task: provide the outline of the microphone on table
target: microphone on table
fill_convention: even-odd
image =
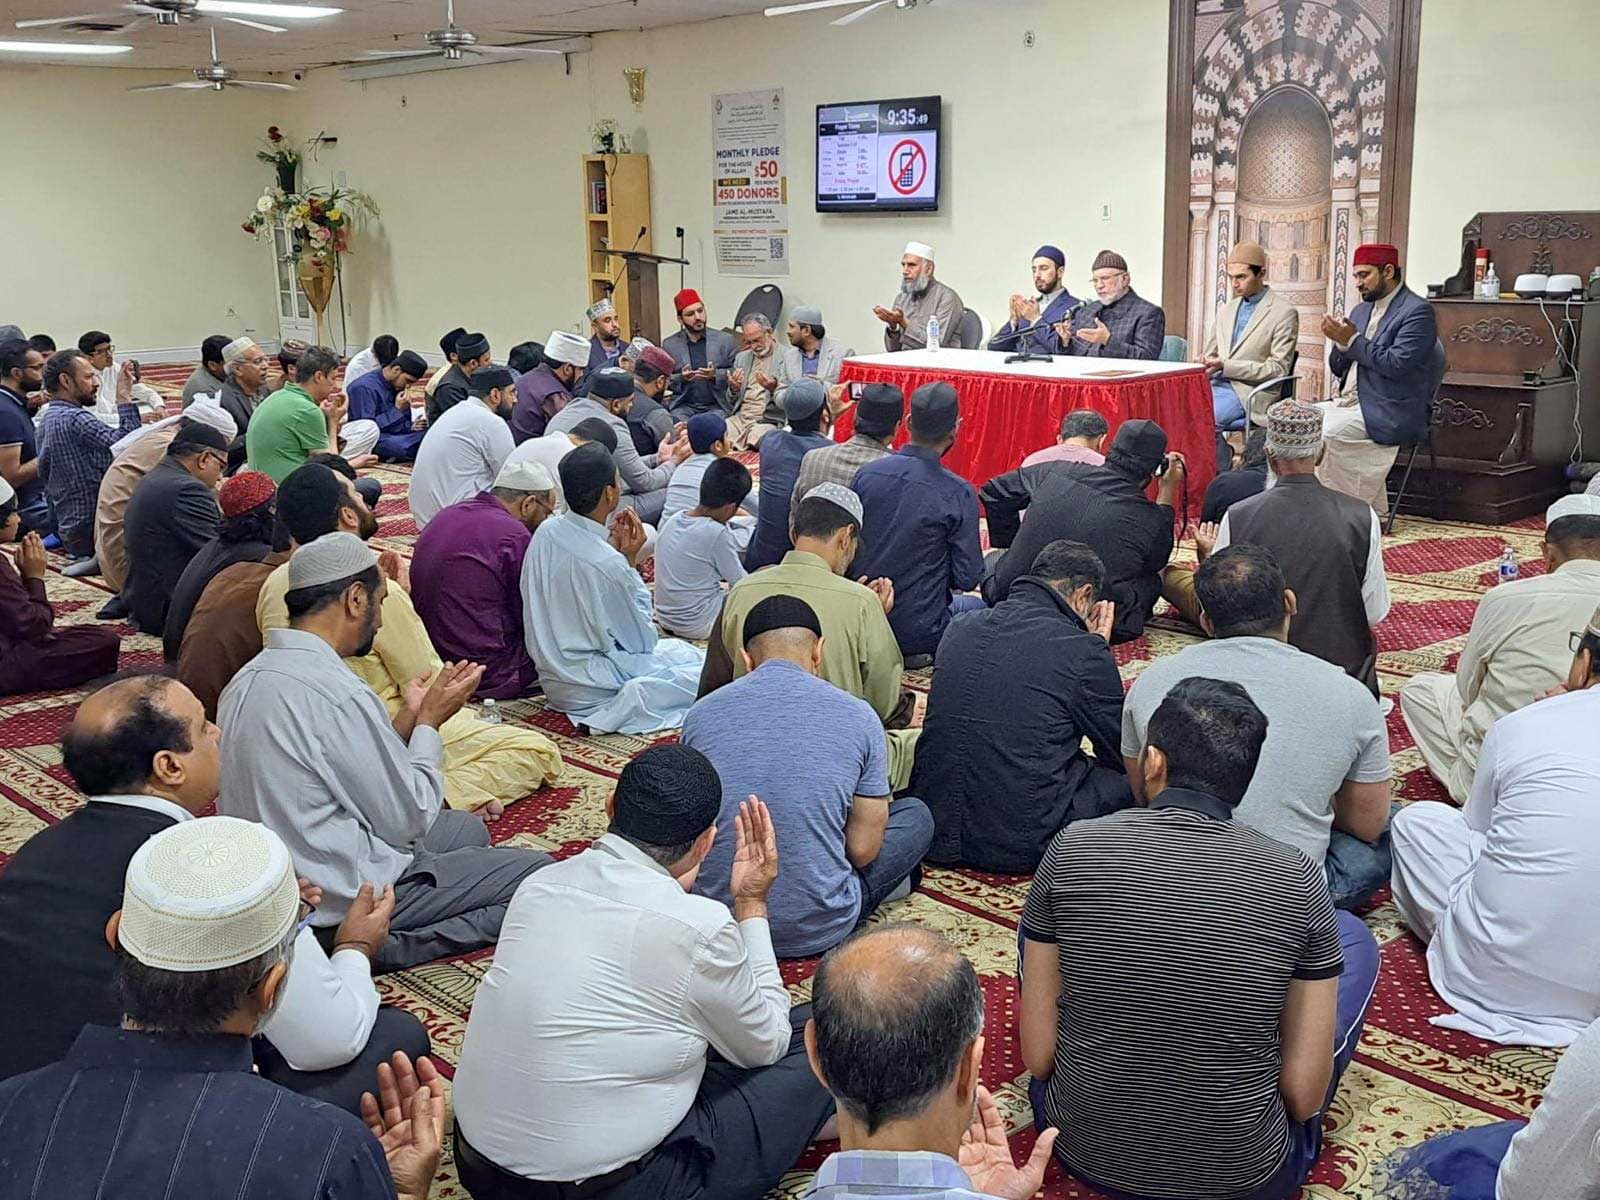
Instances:
[[[1017,352],[1003,360],[1007,363],[1022,361],[1052,361],[1053,355],[1030,349],[1026,340],[1027,336],[1037,331],[1049,329],[1063,321],[1070,322],[1088,302],[1079,300],[1054,322],[1046,321],[1042,314],[1033,324],[990,339],[989,348],[994,348],[995,343],[1018,340]]]

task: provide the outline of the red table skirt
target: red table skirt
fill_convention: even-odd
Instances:
[[[846,360],[841,370],[842,381],[885,382],[900,385],[908,396],[922,384],[943,380],[955,386],[960,398],[961,423],[956,443],[943,463],[978,487],[995,475],[1016,469],[1027,455],[1056,442],[1062,417],[1074,409],[1091,408],[1106,416],[1112,438],[1121,422],[1135,417],[1153,420],[1167,432],[1170,449],[1182,453],[1186,461],[1190,512],[1197,515],[1205,488],[1215,474],[1215,442],[1211,389],[1203,368],[1129,380],[1048,380],[1016,375],[896,367]],[[853,406],[836,423],[834,437],[842,442],[852,436]],[[903,427],[896,445],[906,437]]]

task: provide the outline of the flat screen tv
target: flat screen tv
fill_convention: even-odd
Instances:
[[[938,211],[941,102],[940,96],[818,104],[816,120],[816,210],[820,212]]]

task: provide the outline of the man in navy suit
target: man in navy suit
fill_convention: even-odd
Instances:
[[[1337,398],[1323,406],[1325,455],[1317,474],[1324,485],[1369,502],[1381,515],[1387,508],[1385,481],[1401,446],[1420,440],[1428,420],[1428,407],[1442,379],[1446,362],[1431,305],[1403,284],[1397,248],[1387,244],[1364,244],[1355,251],[1352,272],[1362,299],[1346,320],[1324,315],[1320,328],[1331,344],[1329,373],[1341,383]]]
[[[1012,294],[1008,320],[990,340],[990,349],[1010,351],[1019,350],[1024,341],[1034,353],[1052,354],[1061,352],[1059,337],[1054,327],[1079,303],[1064,286],[1065,257],[1060,249],[1052,245],[1043,245],[1036,251],[1031,264],[1035,295]],[[1035,330],[1020,338],[1014,335],[1019,331],[1031,328]]]

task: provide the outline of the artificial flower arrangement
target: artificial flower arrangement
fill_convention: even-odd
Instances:
[[[255,153],[258,160],[275,168],[280,185],[285,191],[294,192],[296,173],[303,159],[302,153],[290,145],[288,140],[279,127],[273,124],[267,128],[264,146]]]
[[[362,220],[381,216],[377,205],[367,193],[339,187],[314,188],[298,193],[290,193],[277,186],[269,186],[256,203],[255,210],[240,227],[260,241],[270,237],[275,226],[281,223],[289,233],[295,258],[309,258],[318,266],[329,258],[349,251],[352,227]]]

